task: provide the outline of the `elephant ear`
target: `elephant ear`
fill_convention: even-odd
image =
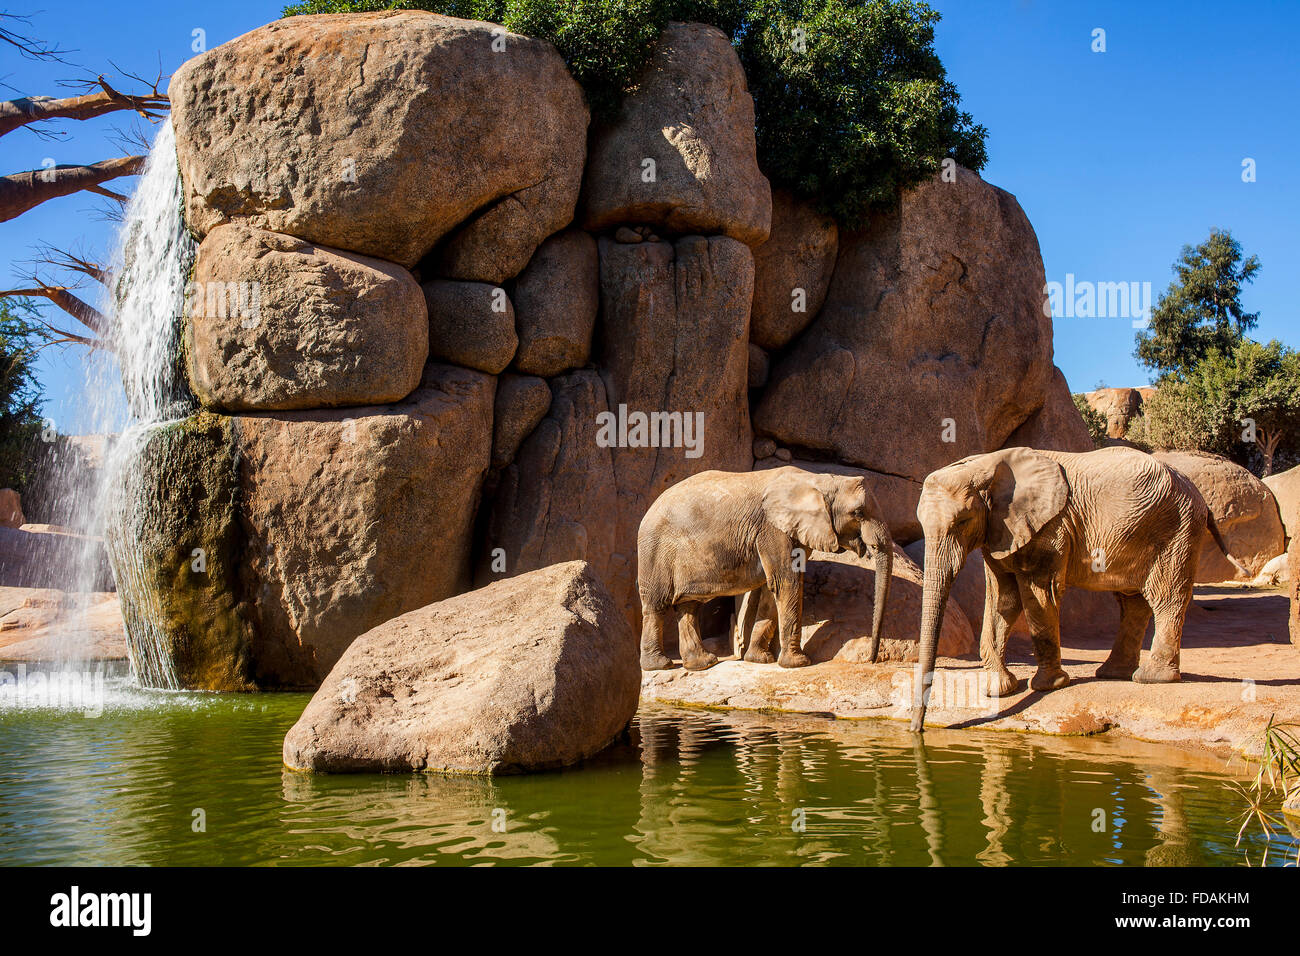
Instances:
[[[763,499],[765,513],[774,526],[804,546],[814,550],[833,553],[839,550],[839,541],[832,525],[830,513],[825,497],[816,485],[810,481],[784,478],[766,488]]]
[[[1022,548],[1048,522],[1062,511],[1067,501],[1069,489],[1062,469],[1055,461],[1028,448],[1013,448],[997,454],[991,482],[986,492],[989,508],[987,550],[992,557],[1002,559]]]

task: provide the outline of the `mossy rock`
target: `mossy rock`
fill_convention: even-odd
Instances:
[[[212,690],[251,690],[249,650],[251,629],[240,589],[236,562],[243,542],[238,519],[238,448],[230,418],[202,411],[178,423],[161,426],[143,438],[136,465],[123,483],[123,494],[107,536],[127,625],[127,640],[138,669],[150,670],[156,658],[170,656],[178,683],[184,688]],[[150,653],[160,644],[164,654]]]

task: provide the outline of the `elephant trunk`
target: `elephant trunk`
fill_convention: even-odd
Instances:
[[[934,674],[938,640],[948,599],[955,576],[962,562],[961,550],[955,543],[926,539],[923,578],[923,602],[920,633],[919,656],[914,687],[911,731],[922,734],[927,703]]]
[[[870,647],[870,660],[872,664],[877,662],[886,606],[891,585],[893,557],[893,542],[887,526],[882,521],[872,520],[868,526],[868,534],[864,536],[865,542],[872,555],[875,572],[875,589]]]

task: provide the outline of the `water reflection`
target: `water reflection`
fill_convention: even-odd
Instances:
[[[628,739],[580,770],[498,780],[415,775],[315,776],[285,771],[279,760],[281,739],[306,702],[304,695],[169,695],[137,698],[92,720],[77,713],[0,709],[0,863],[468,865],[494,864],[735,865],[1195,865],[1240,863],[1243,851],[1233,846],[1237,803],[1224,784],[1224,760],[1131,741],[1071,740],[972,731],[934,732],[921,743],[893,722],[850,722],[798,716],[645,709]]]

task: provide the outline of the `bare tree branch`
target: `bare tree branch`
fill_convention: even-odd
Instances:
[[[40,282],[35,277],[37,268],[42,265],[61,270],[66,270],[90,277],[103,286],[107,287],[112,279],[111,273],[105,268],[86,256],[46,244],[41,244],[35,247],[35,256],[28,261],[33,268],[30,274],[34,281]]]
[[[112,159],[84,166],[62,165],[42,170],[34,170],[0,177],[0,222],[8,221],[46,201],[96,187],[104,182],[124,176],[136,175],[142,170],[146,156],[132,156]]]
[[[67,286],[52,286],[36,279],[36,285],[29,288],[0,291],[0,298],[39,297],[47,299],[101,337],[107,337],[109,322],[103,314],[79,298]]]
[[[146,94],[124,94],[113,88],[102,74],[89,85],[99,87],[95,92],[66,98],[44,96],[26,97],[0,102],[0,137],[21,127],[54,119],[85,120],[120,111],[129,110],[152,122],[162,118],[169,107],[169,99],[158,88],[157,80]]]
[[[29,59],[41,59],[66,63],[63,55],[68,52],[54,45],[30,36],[10,27],[19,24],[30,25],[30,17],[4,12],[0,14],[0,21],[8,21],[8,25],[0,22],[0,42],[17,49],[20,54]]]

